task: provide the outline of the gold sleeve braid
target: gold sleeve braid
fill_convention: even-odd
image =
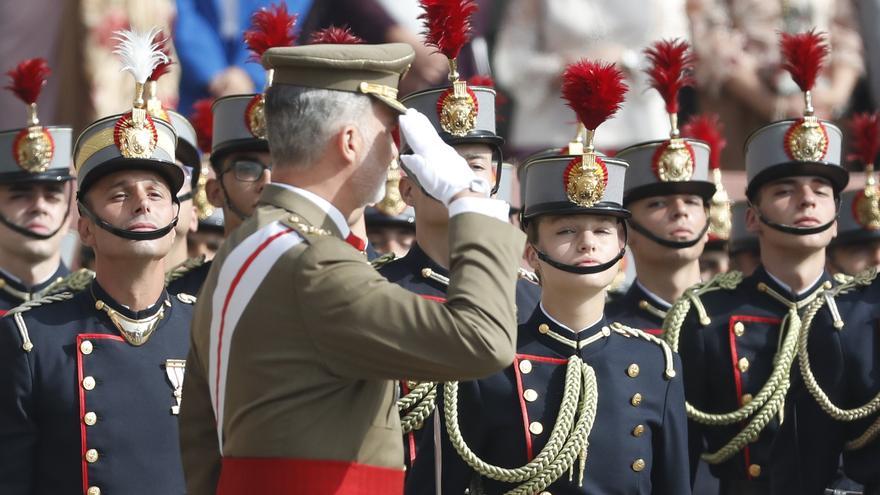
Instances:
[[[807,389],[826,414],[837,421],[850,422],[870,416],[880,411],[880,392],[864,405],[850,409],[844,409],[836,406],[818,382],[811,368],[808,344],[808,338],[814,318],[825,304],[828,298],[817,298],[805,311],[803,330],[798,340],[798,354],[800,371]],[[871,284],[877,276],[877,268],[872,268],[851,278],[831,291],[828,295],[831,298]],[[850,451],[864,447],[880,434],[880,416],[860,437],[847,443],[845,447]]]
[[[756,439],[774,416],[781,413],[787,391],[790,385],[789,372],[797,351],[797,341],[801,327],[801,320],[798,314],[798,309],[811,302],[821,294],[821,290],[814,293],[810,298],[797,304],[791,304],[768,287],[762,286],[763,291],[789,307],[788,311],[780,326],[784,338],[774,360],[774,365],[772,373],[759,392],[751,402],[732,412],[717,414],[701,411],[686,401],[687,416],[700,424],[711,426],[719,426],[742,422],[748,420],[748,424],[717,452],[703,454],[702,459],[711,464],[718,464],[724,462],[732,457],[750,442]],[[733,290],[742,280],[742,274],[738,272],[730,272],[716,276],[710,281],[688,290],[669,311],[663,325],[665,331],[664,336],[672,349],[678,352],[681,327],[692,306],[703,307],[695,304],[703,294],[718,290]],[[708,316],[704,312],[700,317],[701,322],[708,321]]]
[[[464,461],[481,476],[503,482],[521,484],[507,493],[511,495],[526,495],[540,492],[561,477],[565,471],[569,470],[569,481],[573,480],[576,460],[579,471],[578,484],[582,485],[589,442],[588,438],[596,416],[598,395],[595,371],[577,356],[572,356],[567,363],[563,396],[554,426],[547,443],[538,455],[526,465],[512,469],[491,465],[479,458],[468,446],[461,433],[458,416],[458,382],[447,382],[444,389],[444,411],[446,427],[452,444]]]

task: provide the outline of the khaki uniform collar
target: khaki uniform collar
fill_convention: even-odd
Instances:
[[[312,226],[325,229],[344,240],[350,231],[346,226],[347,232],[342,232],[339,226],[332,219],[328,213],[319,205],[290,187],[270,183],[264,188],[259,203],[277,207],[296,214],[307,223]]]

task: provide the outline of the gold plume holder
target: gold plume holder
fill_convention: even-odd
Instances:
[[[394,160],[389,167],[386,178],[385,194],[381,201],[375,204],[375,208],[384,214],[390,216],[395,216],[400,214],[406,209],[407,205],[403,200],[399,189],[399,185],[401,177],[401,171],[397,160]]]
[[[38,117],[36,103],[30,103],[28,107],[28,127],[20,132],[15,138],[14,149],[16,162],[21,168],[30,173],[41,173],[48,169],[54,154],[54,141],[46,129],[41,126]]]
[[[865,169],[866,179],[866,184],[862,195],[857,195],[854,211],[858,223],[868,230],[876,230],[880,229],[880,196],[877,185],[873,164],[867,164]]]
[[[710,221],[709,232],[719,239],[725,240],[729,239],[732,227],[731,212],[731,202],[728,194],[722,183],[722,173],[719,167],[713,170],[713,181],[716,187],[716,191],[712,197],[710,202],[709,221]]]
[[[828,137],[821,123],[815,115],[810,91],[804,91],[805,110],[803,119],[788,129],[785,138],[785,149],[790,158],[800,161],[820,161],[825,157],[828,145]]]
[[[167,122],[170,122],[170,118],[161,101],[158,97],[158,81],[154,80],[148,80],[145,85],[146,105],[147,112],[153,117],[162,119]]]
[[[586,145],[580,158],[580,164],[570,164],[565,177],[566,193],[570,201],[580,206],[587,208],[591,207],[601,200],[605,192],[606,180],[605,171],[595,151],[594,144],[595,130],[586,129]]]
[[[214,210],[207,198],[206,189],[206,184],[208,179],[207,175],[208,169],[204,166],[204,162],[199,164],[200,170],[194,194],[194,201],[197,211],[197,216],[199,220],[204,220],[211,216]]]
[[[584,154],[584,136],[587,131],[583,123],[578,124],[577,132],[573,139],[569,142],[568,147],[568,154],[573,155]]]
[[[468,89],[466,81],[460,80],[455,59],[449,59],[450,74],[449,79],[453,86],[451,94],[447,92],[443,94],[439,118],[442,129],[455,136],[461,137],[466,135],[476,127],[477,105],[474,97]]]
[[[677,113],[669,113],[670,127],[670,140],[662,147],[662,151],[655,158],[654,166],[659,179],[664,182],[679,182],[691,180],[694,170],[694,159],[684,139],[680,135],[678,127]]]

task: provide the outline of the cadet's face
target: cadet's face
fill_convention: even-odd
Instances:
[[[494,154],[492,148],[485,144],[458,144],[453,146],[460,156],[466,159],[472,171],[480,178],[486,181],[491,189],[495,182],[495,171]],[[406,202],[415,208],[421,224],[437,224],[444,225],[448,223],[448,212],[443,204],[429,196],[416,185],[411,199]]]
[[[710,251],[704,251],[699,259],[699,263],[701,275],[701,280],[709,280],[716,275],[727,272],[729,269],[730,260],[727,252],[718,250],[712,250]]]
[[[593,266],[608,262],[616,256],[624,246],[624,235],[622,227],[616,218],[607,216],[587,215],[562,215],[539,218],[537,247],[553,259],[566,264],[580,266]],[[540,260],[532,247],[527,250],[527,256],[531,267],[540,273],[543,287],[562,288],[569,287],[573,289],[582,288],[604,289],[611,283],[618,272],[617,265],[599,273],[586,275],[574,274],[556,269]]]
[[[359,128],[364,150],[362,162],[352,176],[352,183],[359,200],[362,205],[375,203],[381,200],[384,195],[384,185],[386,181],[389,167],[398,156],[398,150],[393,138],[398,125],[398,115],[383,104],[372,102],[371,109],[361,119]]]
[[[703,200],[700,196],[684,194],[648,197],[632,202],[629,208],[632,214],[632,219],[660,238],[671,241],[690,241],[701,233],[707,222],[707,213]],[[634,253],[639,257],[663,262],[675,259],[686,261],[692,261],[698,259],[708,240],[708,233],[703,234],[700,242],[689,248],[675,249],[662,246],[631,228],[629,244]]]
[[[832,271],[839,271],[849,275],[854,275],[872,267],[880,267],[880,240],[858,242],[837,246],[831,249],[830,256],[830,267]]]
[[[759,252],[747,250],[743,250],[738,252],[730,257],[730,269],[742,272],[745,277],[751,275],[761,262]]]
[[[115,227],[132,231],[150,231],[164,227],[173,221],[178,209],[172,202],[172,194],[167,184],[158,174],[148,171],[132,170],[110,174],[97,181],[86,194],[87,204],[97,216]],[[80,233],[83,243],[93,248],[97,257],[113,257],[159,259],[163,257],[169,252],[175,236],[173,231],[159,239],[143,241],[133,241],[116,236],[102,229],[85,217],[81,217],[79,226]]]
[[[0,223],[0,253],[8,253],[12,256],[34,262],[42,261],[52,256],[59,251],[61,239],[67,232],[65,215],[69,207],[71,186],[69,183],[39,183],[5,184],[0,185],[0,214],[13,224],[41,235],[49,234],[59,228],[64,221],[65,225],[53,238],[45,240],[37,240],[22,235]]]
[[[398,257],[404,256],[409,250],[415,237],[415,231],[412,228],[388,226],[390,227],[368,228],[367,235],[370,242],[374,249],[380,254],[394,253]]]
[[[229,203],[240,212],[247,216],[251,215],[255,209],[262,191],[271,180],[271,160],[269,152],[235,152],[226,157],[223,162],[222,172],[218,179],[226,190],[226,198],[219,206],[224,206],[225,219],[239,218],[229,208]]]
[[[803,228],[817,227],[833,220],[836,214],[836,202],[833,189],[829,181],[823,178],[812,176],[786,178],[771,182],[761,187],[757,194],[757,200],[747,214],[747,226],[751,232],[756,232],[763,243],[783,248],[816,250],[826,247],[837,233],[836,224],[820,233],[808,235],[787,234],[776,230],[761,223],[753,209],[758,208],[769,221],[780,224]]]

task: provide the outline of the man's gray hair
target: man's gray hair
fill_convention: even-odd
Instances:
[[[359,122],[364,114],[371,109],[371,101],[368,96],[350,92],[310,88],[280,84],[271,87],[267,92],[265,105],[268,139],[273,162],[276,166],[293,165],[307,165],[313,163],[322,153],[331,137],[345,124]]]

